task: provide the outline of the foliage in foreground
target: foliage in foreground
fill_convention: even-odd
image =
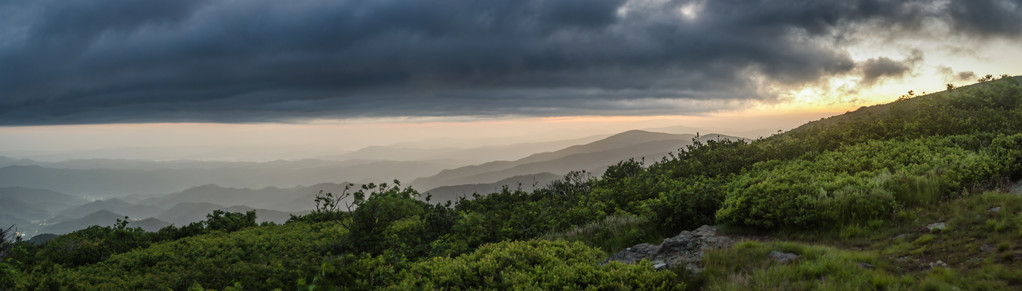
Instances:
[[[903,210],[893,220],[846,226],[836,233],[822,232],[795,232],[788,235],[778,235],[777,239],[791,241],[753,242],[742,242],[729,249],[716,250],[707,253],[705,271],[698,276],[689,278],[692,285],[708,290],[747,290],[751,289],[816,290],[1008,290],[1022,288],[1022,246],[1018,243],[1022,237],[1022,196],[996,192],[989,192],[939,204],[921,205]],[[766,256],[771,250],[797,254],[798,258],[789,263],[779,263]],[[947,228],[941,231],[931,231],[924,226],[935,221],[947,222]]]
[[[732,180],[724,206],[718,213],[718,219],[723,223],[768,228],[833,226],[890,217],[900,208],[937,202],[967,187],[1018,172],[1022,167],[1018,162],[1022,160],[1022,133],[1009,136],[972,135],[966,136],[934,137],[910,140],[871,141],[826,152],[820,155],[783,162],[778,161],[758,163],[750,170]]]
[[[340,286],[357,289],[364,289],[384,287],[399,290],[470,289],[482,287],[497,289],[549,290],[553,289],[572,290],[627,290],[683,290],[685,285],[677,281],[675,273],[655,271],[648,262],[631,265],[615,262],[601,266],[597,263],[607,256],[601,251],[578,242],[532,240],[526,241],[504,242],[484,245],[473,252],[456,257],[438,257],[416,262],[396,261],[378,257],[344,257],[325,263],[321,273],[313,282],[312,289],[331,289]]]
[[[68,287],[90,289],[158,289],[165,288],[182,289],[198,285],[217,289],[234,286],[237,282],[247,289],[292,288],[302,278],[315,273],[321,257],[328,254],[332,243],[341,239],[346,232],[336,223],[293,223],[285,226],[281,225],[254,227],[231,233],[216,231],[211,233],[158,244],[112,256],[100,262],[76,268],[59,265],[50,265],[47,269],[37,270],[37,275],[19,285],[19,289]]]

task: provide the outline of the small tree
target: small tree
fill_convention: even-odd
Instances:
[[[352,195],[348,191],[354,184],[347,184],[341,193],[335,197],[333,193],[325,193],[322,189],[315,197],[315,202],[316,206],[314,212],[335,212],[340,211],[341,202]],[[353,205],[349,203],[345,203],[346,208],[350,212]]]
[[[210,214],[207,214],[206,227],[210,230],[222,230],[228,232],[236,231],[246,227],[256,226],[256,211],[253,210],[242,213],[226,212],[219,209]]]
[[[17,232],[13,225],[5,229],[0,227],[0,260],[6,258],[9,254],[14,245],[21,239],[17,236]]]

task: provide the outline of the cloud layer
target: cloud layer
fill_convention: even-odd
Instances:
[[[1022,34],[1022,5],[1016,0],[891,1],[879,0],[836,1],[660,0],[381,0],[377,1],[295,0],[210,1],[192,0],[158,1],[105,0],[83,1],[0,1],[0,121],[0,125],[199,121],[204,122],[254,122],[359,117],[619,114],[624,115],[693,113],[737,107],[747,100],[772,101],[777,97],[766,88],[811,84],[831,75],[860,74],[866,84],[909,74],[921,54],[900,59],[878,58],[856,63],[845,49],[850,33],[874,27],[905,34],[925,32],[928,20],[948,24],[953,34],[989,38],[1014,38]]]

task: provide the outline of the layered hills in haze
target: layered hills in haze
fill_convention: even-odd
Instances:
[[[129,218],[129,225],[152,231],[171,224],[181,226],[205,219],[207,214],[215,210],[234,212],[257,211],[257,221],[283,223],[293,214],[306,213],[315,207],[317,194],[353,192],[363,183],[399,180],[432,198],[432,202],[442,202],[497,192],[504,187],[529,191],[544,187],[571,171],[585,171],[595,176],[617,162],[631,158],[653,161],[692,143],[695,134],[673,134],[634,130],[617,134],[547,142],[513,144],[462,149],[446,148],[416,148],[404,145],[370,147],[339,155],[291,161],[251,162],[200,161],[188,160],[162,161],[111,159],[88,159],[48,162],[0,157],[0,203],[0,223],[17,226],[25,233],[64,233],[94,225],[113,225],[117,219]],[[741,138],[711,134],[699,136],[700,140]],[[348,197],[340,203],[351,202]]]
[[[512,161],[496,161],[442,171],[436,175],[418,179],[412,182],[413,186],[420,189],[429,189],[444,186],[493,183],[509,177],[547,173],[562,175],[570,171],[583,170],[599,175],[607,167],[620,161],[632,158],[650,161],[658,160],[670,153],[691,144],[695,134],[672,134],[633,130],[614,135],[594,142],[568,147],[557,151],[534,154],[524,158]],[[699,136],[699,140],[728,139],[736,140],[742,138],[713,134]]]

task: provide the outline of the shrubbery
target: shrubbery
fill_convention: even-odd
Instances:
[[[774,161],[757,164],[753,169],[735,178],[729,186],[724,206],[718,213],[718,219],[723,223],[769,228],[786,226],[803,227],[831,226],[849,222],[859,222],[891,215],[900,206],[937,202],[972,185],[1012,174],[1019,166],[1013,163],[1017,158],[1017,149],[1022,147],[1022,134],[1008,136],[977,135],[924,138],[908,140],[871,141],[826,152],[815,157],[807,157],[789,161]]]
[[[316,287],[326,289],[339,286],[356,289],[387,287],[402,290],[447,289],[473,289],[482,287],[496,289],[574,290],[589,289],[683,290],[685,286],[677,280],[675,273],[655,271],[648,262],[632,265],[615,262],[602,266],[597,265],[605,256],[603,252],[580,243],[570,243],[563,241],[528,240],[483,245],[473,252],[453,258],[437,257],[418,262],[395,261],[382,257],[364,257],[347,256],[325,264],[320,275],[312,282]]]
[[[332,243],[340,240],[345,233],[344,229],[334,224],[293,223],[286,226],[277,225],[254,227],[230,233],[215,231],[208,234],[161,243],[111,256],[99,262],[75,268],[69,266],[57,265],[38,270],[36,274],[19,285],[18,289],[61,287],[76,289],[184,289],[197,285],[204,287],[221,289],[241,283],[243,288],[266,290],[276,288],[291,289],[302,278],[314,274],[322,257],[330,252]]]

